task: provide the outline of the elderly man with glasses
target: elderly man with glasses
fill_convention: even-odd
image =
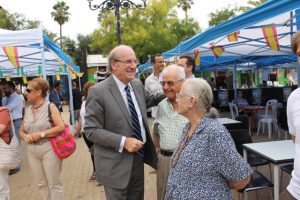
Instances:
[[[180,138],[182,133],[182,129],[187,122],[187,120],[183,116],[179,115],[177,111],[177,107],[176,94],[179,93],[181,86],[185,79],[185,73],[183,68],[179,66],[175,65],[171,65],[162,70],[162,79],[161,84],[166,97],[160,104],[159,102],[156,118],[154,122],[153,131],[153,141],[156,148],[156,152],[158,153],[158,160],[157,183],[157,199],[159,200],[164,199],[165,192],[168,176],[170,164],[170,158]]]
[[[149,94],[144,88],[140,80],[135,79],[137,63],[135,52],[131,47],[125,45],[121,45],[114,48],[109,55],[109,66],[112,76],[90,88],[86,103],[85,127],[84,131],[88,139],[94,142],[94,150],[96,174],[96,180],[104,184],[105,195],[107,200],[140,200],[144,199],[144,162],[156,169],[157,159],[154,146],[151,138],[147,120],[146,108],[158,104],[164,97],[163,93]]]

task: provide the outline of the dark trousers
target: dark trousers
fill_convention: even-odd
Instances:
[[[139,156],[136,152],[134,155],[133,163],[129,184],[126,189],[118,189],[110,187],[104,185],[106,200],[143,200],[144,198],[144,168],[143,157]]]
[[[87,139],[86,135],[85,135],[83,131],[82,136],[83,134],[83,138],[88,148],[91,149],[94,144],[93,145],[93,141],[92,143],[91,141]],[[91,151],[91,158],[93,165],[93,170],[95,173],[95,166],[93,153]]]

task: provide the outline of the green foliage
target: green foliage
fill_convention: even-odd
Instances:
[[[40,21],[35,21],[26,19],[24,15],[16,13],[10,14],[7,10],[3,9],[0,9],[0,28],[10,30],[21,30],[25,29],[36,28],[40,25]]]
[[[210,18],[209,23],[209,27],[211,27],[215,26],[232,18],[236,16],[236,12],[240,9],[236,8],[238,7],[232,8],[231,9],[229,5],[227,8],[223,8],[220,10],[216,10],[215,12],[211,12],[209,15]]]
[[[59,24],[60,28],[60,46],[62,49],[62,25],[69,21],[70,12],[69,14],[68,9],[69,11],[69,6],[63,1],[58,1],[53,7],[54,12],[51,12],[51,16],[53,17],[54,21],[55,21]]]
[[[212,12],[209,14],[210,18],[209,23],[209,27],[215,26],[232,18],[236,16],[241,12],[246,12],[250,10],[267,1],[268,0],[258,0],[252,1],[254,0],[250,0],[246,3],[250,4],[247,6],[241,6],[239,7],[235,6],[234,8],[230,8],[230,6],[226,7],[228,8],[223,8],[219,11],[220,10],[216,10],[215,12]]]
[[[250,4],[247,6],[241,6],[240,9],[241,11],[246,12],[258,6],[263,3],[269,1],[267,0],[258,0],[254,1],[252,0],[248,0],[247,4]]]
[[[56,37],[57,39],[57,34],[46,29],[43,29],[43,30],[49,39],[53,41],[55,40]]]
[[[90,35],[84,35],[78,34],[77,37],[78,43],[77,43],[74,57],[75,59],[75,63],[79,66],[83,66],[85,65],[84,61],[87,55],[87,51],[88,52],[92,54],[96,54],[96,52],[94,52],[90,51],[89,46],[90,45],[92,40]]]
[[[127,10],[121,10],[120,15],[121,13],[120,19],[122,35],[122,43],[133,47],[141,63],[147,61],[150,55],[163,52],[175,47],[180,42],[195,35],[200,29],[198,24],[194,19],[189,19],[186,24],[185,20],[179,20],[175,11],[176,4],[176,0],[166,0],[162,1],[154,0],[149,2],[146,8],[142,10],[137,9]],[[111,49],[117,45],[117,33],[115,16],[113,12],[107,12],[101,19],[99,28],[92,33],[92,42],[90,46],[91,50],[100,54],[107,55]]]
[[[182,8],[182,9],[185,13],[185,19],[187,23],[188,17],[187,13],[190,8],[191,10],[191,5],[195,4],[194,3],[193,0],[178,0],[178,2],[177,7]]]
[[[51,16],[53,17],[54,21],[56,21],[60,26],[69,21],[69,19],[70,13],[68,12],[69,8],[69,6],[65,3],[67,2],[62,1],[58,1],[53,7],[54,12],[51,12]]]

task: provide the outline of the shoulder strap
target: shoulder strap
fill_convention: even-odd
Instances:
[[[52,125],[53,121],[51,115],[51,107],[50,107],[52,103],[50,102],[48,105],[48,115],[49,121]]]

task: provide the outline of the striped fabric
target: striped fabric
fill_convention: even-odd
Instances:
[[[139,123],[137,111],[136,110],[130,93],[130,89],[128,85],[125,88],[126,93],[127,97],[129,110],[131,115],[133,130],[135,136],[137,140],[143,141],[143,139],[141,133],[141,128]],[[144,155],[144,151],[142,147],[137,153],[141,156],[143,157]]]

